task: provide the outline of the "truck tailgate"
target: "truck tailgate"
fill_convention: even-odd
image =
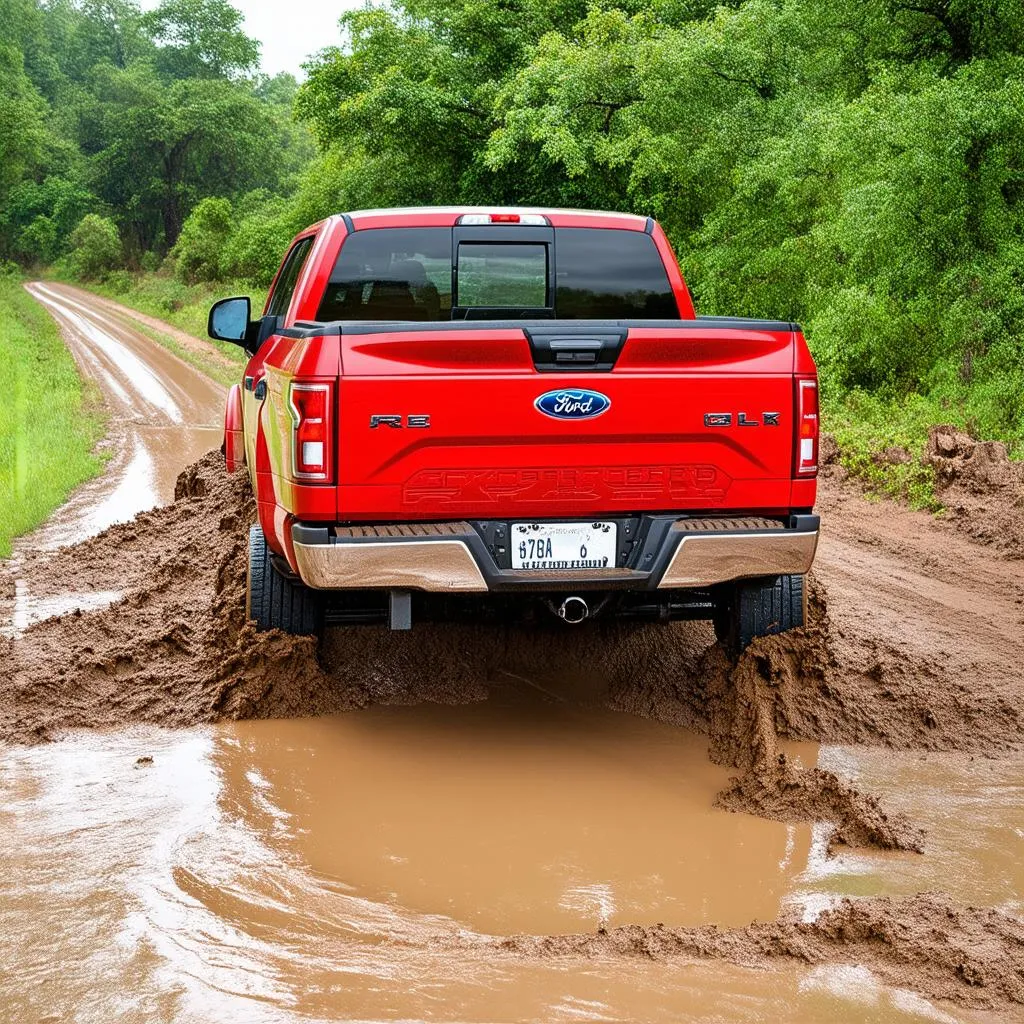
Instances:
[[[610,512],[788,510],[792,480],[794,425],[794,332],[705,325],[625,327],[610,370],[566,369],[552,362],[539,369],[537,346],[522,327],[464,324],[389,326],[341,334],[342,377],[338,397],[338,512],[340,521],[406,521],[507,516],[510,504],[521,517],[567,517]],[[574,407],[557,393],[594,392],[600,397],[580,400],[592,412],[609,403],[599,415],[561,417],[558,413]],[[553,416],[538,408],[539,397],[554,392],[546,404]],[[550,335],[558,334],[558,321],[543,326]]]

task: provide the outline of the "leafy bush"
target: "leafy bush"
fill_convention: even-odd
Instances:
[[[247,196],[238,204],[239,220],[225,246],[221,263],[224,276],[248,280],[261,285],[269,284],[277,270],[281,257],[293,235],[304,225],[295,225],[288,215],[288,204],[284,199],[264,193]]]
[[[122,263],[122,245],[117,229],[112,220],[95,214],[87,214],[79,223],[72,233],[70,239],[69,266],[75,275],[85,280],[101,279],[108,271]]]
[[[105,275],[104,282],[108,291],[114,294],[123,294],[127,292],[131,289],[133,282],[133,275],[128,270],[114,270]]]
[[[233,213],[231,201],[223,198],[209,197],[199,202],[184,223],[181,233],[171,253],[175,261],[176,275],[187,283],[219,280],[221,274],[221,267],[225,246],[233,228]]]

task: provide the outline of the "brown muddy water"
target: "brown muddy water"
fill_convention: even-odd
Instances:
[[[961,901],[1019,910],[1024,885],[1022,783],[1014,764],[931,755],[926,759],[807,744],[790,745],[790,754],[841,766],[928,820],[929,856],[856,852],[828,860],[819,826],[781,824],[712,808],[728,773],[709,764],[703,736],[575,701],[551,700],[551,679],[530,687],[513,681],[485,702],[458,706],[376,707],[338,717],[240,723],[186,730],[147,728],[71,735],[57,744],[7,748],[0,756],[5,861],[0,883],[0,931],[7,940],[0,1000],[6,1020],[247,1021],[361,1020],[974,1021],[993,1019],[889,987],[855,964],[753,970],[722,963],[670,963],[618,958],[505,958],[483,950],[447,948],[451,936],[576,932],[625,923],[742,924],[794,911],[811,918],[839,894],[901,893],[940,887]],[[935,797],[958,792],[956,807]]]

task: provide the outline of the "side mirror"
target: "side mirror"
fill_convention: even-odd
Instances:
[[[211,338],[246,346],[251,314],[251,303],[249,297],[233,297],[219,300],[211,307],[208,320],[208,333]]]

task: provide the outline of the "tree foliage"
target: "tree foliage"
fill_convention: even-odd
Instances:
[[[270,79],[258,74],[259,44],[243,34],[241,14],[224,0],[165,0],[146,14],[131,0],[0,0],[0,129],[4,150],[0,166],[0,258],[49,262],[67,251],[71,230],[87,211],[111,218],[118,228],[129,264],[138,265],[149,250],[163,255],[172,248],[190,211],[208,195],[231,199],[254,189],[286,192],[314,154],[309,131],[292,120],[291,109],[297,83],[289,74]]]
[[[224,0],[163,0],[155,10],[143,16],[142,23],[159,46],[157,64],[168,77],[179,79],[194,77],[220,79],[253,74],[259,67],[260,44],[242,32],[242,14]]]
[[[70,235],[70,265],[75,274],[85,280],[95,280],[121,264],[122,257],[121,244],[116,226],[110,219],[94,214],[86,214]]]
[[[831,393],[864,388],[895,404],[916,393],[965,407],[979,430],[1024,439],[1024,9],[1019,0],[516,0],[392,0],[342,15],[340,45],[323,50],[308,64],[305,84],[257,74],[258,46],[242,32],[240,15],[223,0],[167,0],[145,15],[132,0],[0,0],[0,114],[7,151],[0,165],[0,258],[51,260],[66,248],[70,228],[91,211],[114,219],[131,265],[173,251],[185,279],[244,276],[266,284],[294,231],[336,210],[420,203],[528,203],[622,209],[657,216],[671,236],[702,312],[789,317],[803,322]]]
[[[214,281],[220,278],[225,245],[233,230],[233,211],[231,201],[224,198],[208,197],[198,203],[187,219],[172,251],[178,275],[186,282]]]

